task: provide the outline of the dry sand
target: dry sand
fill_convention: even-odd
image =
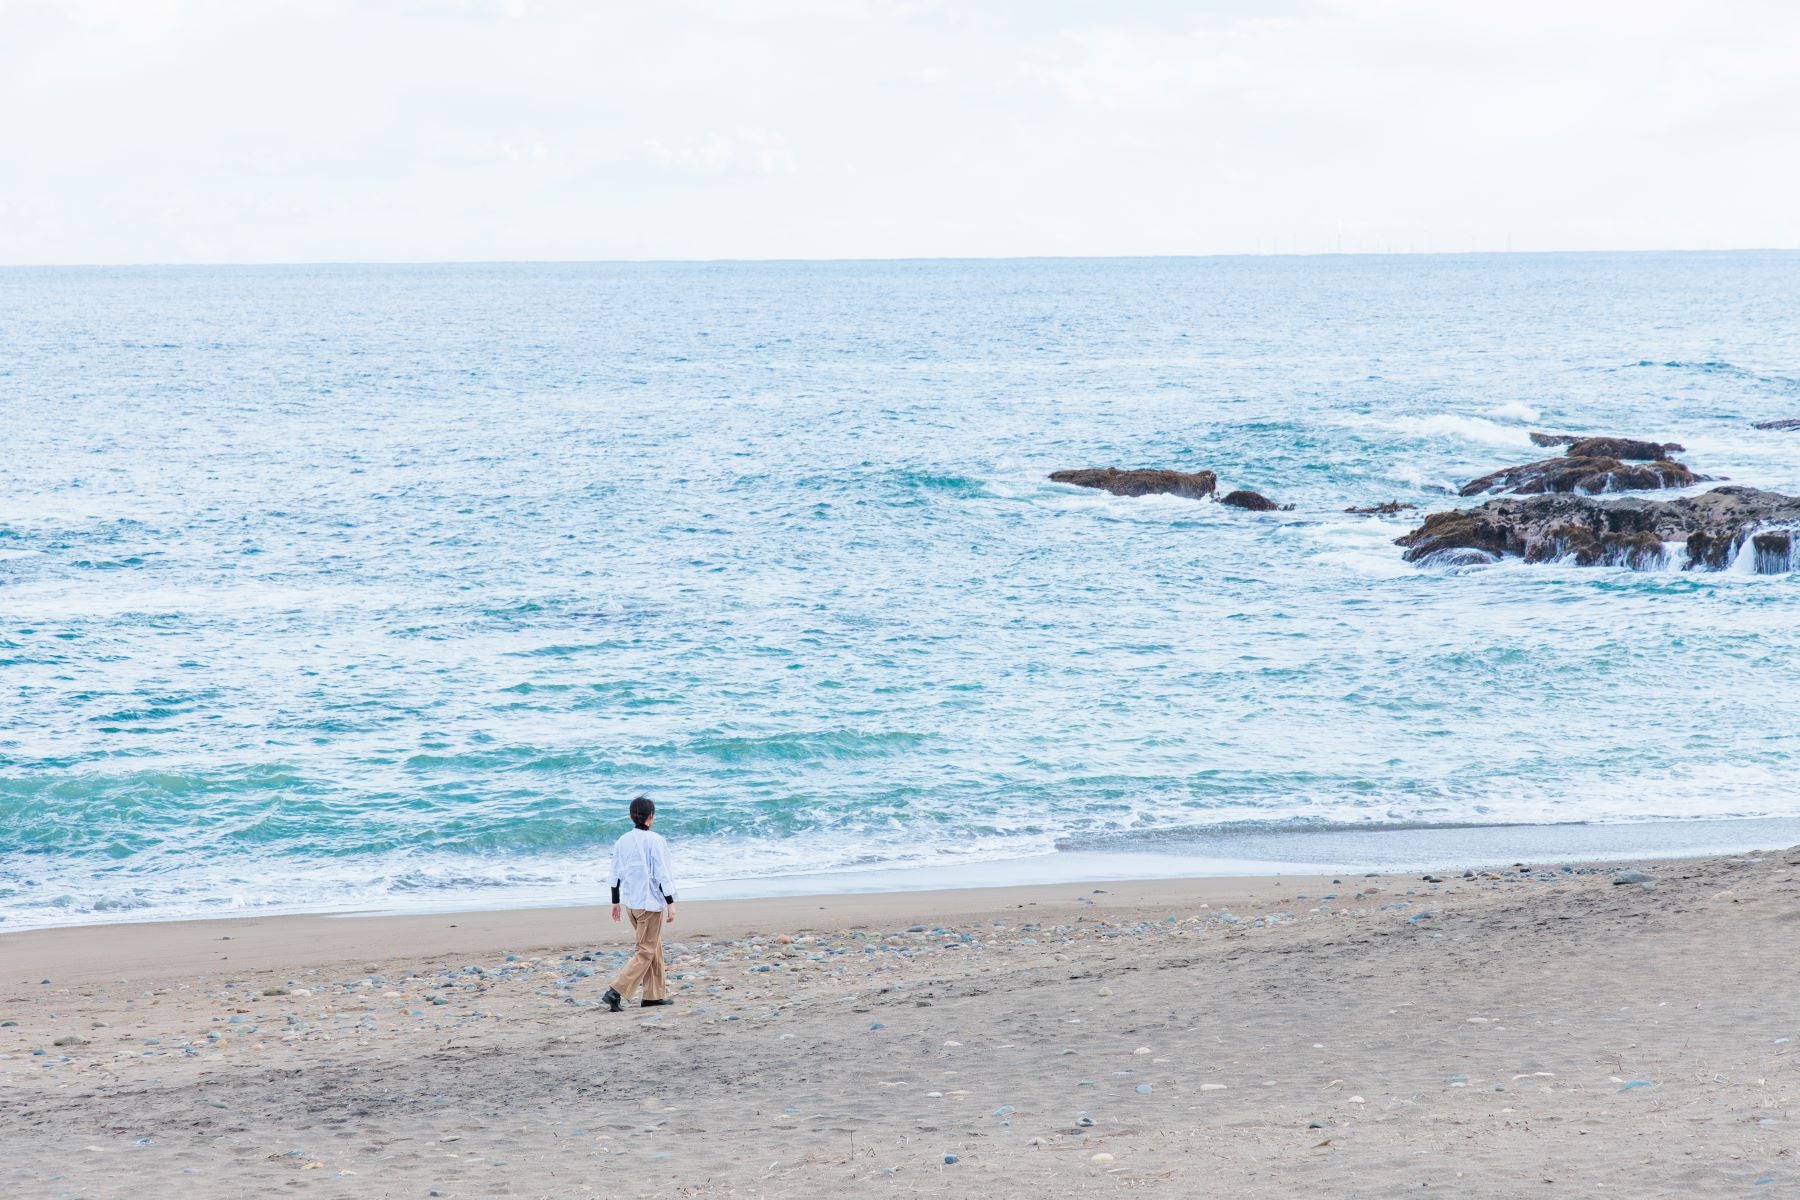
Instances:
[[[1110,884],[684,904],[673,929],[676,1007],[611,1015],[596,1002],[628,933],[592,908],[383,918],[281,918],[74,929],[0,935],[0,1192],[9,1197],[209,1197],[1060,1196],[1138,1190],[1170,1196],[1800,1195],[1794,1110],[1800,1030],[1800,850],[1647,865],[1655,885],[1614,884],[1613,868],[1509,870],[1497,878],[1339,877]]]

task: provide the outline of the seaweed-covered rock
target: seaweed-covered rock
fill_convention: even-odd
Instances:
[[[1751,541],[1752,568],[1759,573],[1780,573],[1794,568],[1792,528],[1800,528],[1800,498],[1743,487],[1720,487],[1699,495],[1664,501],[1636,497],[1607,500],[1571,495],[1545,495],[1491,500],[1475,507],[1431,514],[1422,525],[1397,540],[1409,562],[1454,565],[1497,561],[1504,556],[1518,556],[1529,562],[1565,560],[1581,565],[1611,565],[1650,570],[1672,562],[1683,569],[1722,569]]]
[[[1276,511],[1283,507],[1257,492],[1241,489],[1231,491],[1221,499],[1219,503],[1251,511]]]
[[[1364,515],[1394,515],[1407,510],[1416,510],[1418,506],[1410,502],[1401,502],[1396,499],[1368,506],[1353,506],[1345,509],[1345,513]]]
[[[1212,496],[1218,483],[1213,471],[1186,473],[1169,470],[1123,470],[1109,467],[1056,471],[1049,476],[1052,481],[1105,490],[1115,495],[1130,497],[1164,494],[1200,499]]]
[[[1677,488],[1708,481],[1710,477],[1697,474],[1684,465],[1664,458],[1647,461],[1626,461],[1610,455],[1579,455],[1574,451],[1590,443],[1576,443],[1569,455],[1496,471],[1466,484],[1460,491],[1460,495],[1573,493],[1586,494]]]
[[[1800,430],[1800,418],[1787,418],[1763,421],[1754,423],[1753,427],[1759,430],[1774,431],[1783,431]]]

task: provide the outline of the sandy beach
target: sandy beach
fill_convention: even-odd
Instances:
[[[1652,884],[1616,882],[1629,864],[1538,864],[1460,875],[1192,880],[692,903],[672,929],[675,1007],[611,1015],[596,1003],[627,936],[594,908],[372,918],[299,917],[71,928],[0,937],[0,1148],[8,1196],[232,1197],[294,1191],[316,1196],[1016,1196],[1145,1190],[1168,1195],[1387,1197],[1404,1193],[1717,1196],[1800,1191],[1792,1124],[1800,1014],[1791,968],[1800,945],[1800,852],[1642,864]]]

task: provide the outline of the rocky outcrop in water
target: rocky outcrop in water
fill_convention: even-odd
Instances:
[[[1354,506],[1344,509],[1346,513],[1362,515],[1394,515],[1407,510],[1416,510],[1418,505],[1408,502],[1401,502],[1396,499],[1369,506]]]
[[[1596,437],[1572,444],[1567,455],[1497,471],[1472,481],[1460,489],[1460,495],[1573,493],[1590,494],[1685,487],[1711,479],[1665,457],[1662,445]]]
[[[1123,470],[1109,467],[1057,471],[1050,475],[1051,481],[1104,490],[1114,495],[1130,497],[1164,494],[1200,499],[1212,497],[1218,483],[1213,471],[1186,473],[1169,470]]]
[[[1779,573],[1794,569],[1794,529],[1800,529],[1800,498],[1743,487],[1720,487],[1700,495],[1664,501],[1633,497],[1605,501],[1571,494],[1495,499],[1471,508],[1431,514],[1418,528],[1398,539],[1408,562],[1448,565],[1492,563],[1504,556],[1522,557],[1529,562],[1567,560],[1579,565],[1613,565],[1649,570],[1672,564],[1683,569],[1723,569],[1750,542],[1753,569],[1759,573]]]
[[[1230,506],[1252,511],[1277,511],[1284,508],[1265,496],[1251,490],[1239,489],[1231,492],[1221,498],[1220,503]]]
[[[1657,443],[1638,439],[1604,436],[1592,436],[1530,432],[1529,437],[1534,444],[1545,447],[1567,446],[1569,457],[1612,457],[1618,459],[1652,461],[1665,458],[1670,454],[1683,451],[1686,447],[1676,443]]]
[[[1775,431],[1783,431],[1800,430],[1800,418],[1786,418],[1757,422],[1752,426],[1758,430]]]

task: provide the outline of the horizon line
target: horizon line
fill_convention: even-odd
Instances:
[[[1682,247],[1611,249],[1316,251],[1306,252],[1242,252],[1137,254],[908,255],[844,257],[736,256],[701,258],[655,257],[631,258],[511,258],[243,260],[157,260],[94,262],[0,262],[0,270],[78,270],[216,268],[263,269],[272,268],[487,266],[815,265],[893,263],[942,263],[1196,261],[1234,259],[1266,259],[1491,258],[1569,256],[1621,256],[1687,254],[1746,255],[1800,253],[1800,246],[1748,246],[1740,247]]]

